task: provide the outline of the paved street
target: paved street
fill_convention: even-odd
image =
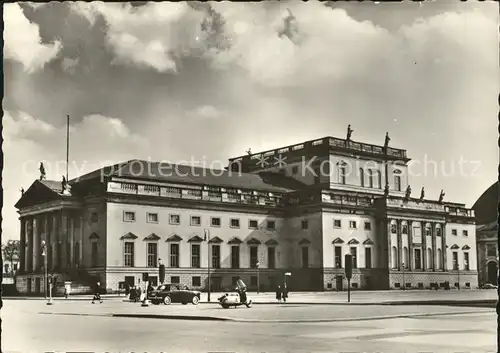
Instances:
[[[112,310],[128,311],[131,307],[141,309],[138,305],[111,300],[101,305],[72,302],[61,302],[48,307],[42,301],[4,301],[2,312],[3,327],[2,346],[4,352],[84,351],[137,352],[274,352],[471,352],[494,352],[496,348],[496,317],[493,310],[481,309],[475,314],[377,320],[324,323],[248,323],[118,318],[99,316],[56,315],[37,314],[41,311],[64,312],[84,312],[97,314]],[[365,316],[396,308],[410,312],[416,308],[409,309],[405,306],[391,307],[366,306],[361,309],[349,306],[304,306],[274,307],[269,305],[250,309],[223,310],[233,315],[249,317],[276,316],[279,310],[289,316],[318,317],[322,311],[328,307],[339,317],[368,311]],[[215,310],[206,306],[178,306],[141,308],[150,311],[162,310],[193,312],[199,310]],[[459,311],[463,308],[419,307],[420,311],[441,310]]]

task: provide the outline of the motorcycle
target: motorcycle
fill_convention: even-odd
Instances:
[[[236,307],[244,305],[249,309],[252,305],[252,301],[251,299],[247,297],[245,302],[242,302],[239,293],[227,293],[222,296],[218,298],[219,304],[220,304],[222,308],[227,309],[231,307]]]

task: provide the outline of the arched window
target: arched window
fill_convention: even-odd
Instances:
[[[443,268],[442,259],[442,253],[441,249],[438,249],[437,252],[437,269],[441,269]]]
[[[346,184],[346,164],[343,162],[339,162],[338,165],[338,179],[340,184]]]
[[[401,177],[399,175],[395,175],[394,178],[395,189],[396,191],[400,191],[402,190],[401,183]]]
[[[427,268],[430,269],[432,268],[432,259],[433,253],[431,248],[428,248],[427,251]]]
[[[394,245],[392,248],[391,260],[392,264],[392,268],[397,268],[398,266],[398,252],[396,247]]]
[[[359,170],[360,183],[361,187],[364,187],[365,185],[365,178],[364,171],[361,167]]]
[[[408,248],[406,247],[404,247],[403,250],[403,262],[402,266],[405,268],[408,268],[409,264],[408,252]]]
[[[373,188],[374,187],[373,172],[372,170],[368,170],[368,186],[369,188]]]

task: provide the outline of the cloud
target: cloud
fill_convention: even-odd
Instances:
[[[215,107],[211,105],[205,105],[188,112],[188,116],[189,116],[201,119],[216,119],[220,117],[221,117],[222,113]]]
[[[70,74],[74,74],[76,72],[76,68],[79,62],[79,58],[71,59],[73,58],[64,58],[61,63],[61,65],[64,71],[70,73]]]
[[[42,68],[49,62],[56,57],[61,49],[61,43],[56,41],[52,44],[42,44],[38,25],[29,21],[25,16],[20,6],[16,3],[4,4],[4,55],[6,59],[10,59],[18,62],[22,64],[27,72],[31,73]]]

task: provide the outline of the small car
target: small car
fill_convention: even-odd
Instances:
[[[149,297],[151,303],[155,304],[159,304],[163,302],[163,304],[168,305],[172,303],[181,303],[185,305],[191,302],[194,306],[199,304],[201,292],[199,291],[189,290],[187,286],[182,287],[176,284],[163,284],[153,291]]]
[[[495,289],[499,288],[495,285],[490,283],[487,283],[483,285],[482,288],[483,289]]]

